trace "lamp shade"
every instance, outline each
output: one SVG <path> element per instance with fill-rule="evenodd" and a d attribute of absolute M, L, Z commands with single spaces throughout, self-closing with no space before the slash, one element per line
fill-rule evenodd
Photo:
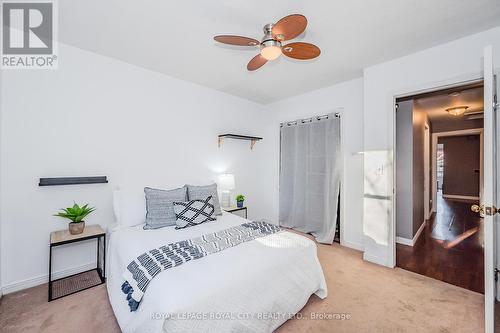
<path fill-rule="evenodd" d="M 219 189 L 224 191 L 233 190 L 235 187 L 235 179 L 233 174 L 220 174 L 218 178 L 218 187 L 221 188 Z"/>

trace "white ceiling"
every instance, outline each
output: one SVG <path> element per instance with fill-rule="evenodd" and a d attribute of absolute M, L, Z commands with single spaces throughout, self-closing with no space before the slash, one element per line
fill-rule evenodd
<path fill-rule="evenodd" d="M 468 116 L 454 116 L 449 114 L 446 110 L 447 108 L 459 106 L 468 106 L 467 112 L 479 112 L 484 110 L 484 88 L 482 86 L 471 89 L 463 90 L 457 88 L 456 92 L 461 93 L 457 96 L 452 96 L 448 93 L 415 99 L 414 104 L 416 110 L 422 110 L 426 111 L 429 118 L 432 123 L 444 121 L 450 121 L 457 122 L 467 120 Z"/>
<path fill-rule="evenodd" d="M 500 25 L 500 0 L 378 0 L 320 1 L 276 0 L 260 1 L 238 0 L 201 1 L 187 0 L 78 0 L 59 1 L 59 37 L 62 42 L 153 70 L 264 104 L 361 76 L 364 67 L 388 60 L 467 35 Z M 309 21 L 306 33 L 297 39 L 314 43 L 322 49 L 320 58 L 303 63 L 283 57 L 254 72 L 247 72 L 246 65 L 258 50 L 218 45 L 211 38 L 218 34 L 236 34 L 261 39 L 263 25 L 293 13 L 303 13 Z"/>

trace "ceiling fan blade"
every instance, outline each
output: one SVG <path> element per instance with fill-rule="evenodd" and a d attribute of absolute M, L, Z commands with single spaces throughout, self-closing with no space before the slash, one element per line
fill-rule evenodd
<path fill-rule="evenodd" d="M 306 28 L 307 24 L 307 20 L 305 16 L 300 14 L 294 14 L 282 18 L 273 26 L 272 31 L 273 37 L 281 41 L 293 39 L 300 35 Z"/>
<path fill-rule="evenodd" d="M 282 46 L 282 54 L 291 58 L 302 60 L 306 60 L 315 58 L 319 56 L 321 52 L 317 46 L 313 44 L 301 42 L 295 42 Z"/>
<path fill-rule="evenodd" d="M 247 70 L 249 71 L 253 71 L 258 69 L 268 62 L 267 61 L 267 60 L 259 54 L 257 55 L 251 59 L 247 66 Z"/>
<path fill-rule="evenodd" d="M 214 37 L 214 41 L 215 40 L 221 43 L 233 45 L 244 46 L 256 46 L 260 44 L 258 40 L 251 38 L 241 36 L 231 35 L 219 35 Z"/>

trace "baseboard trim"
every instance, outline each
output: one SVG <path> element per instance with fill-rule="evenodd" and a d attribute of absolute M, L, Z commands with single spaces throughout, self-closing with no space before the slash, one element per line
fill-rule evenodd
<path fill-rule="evenodd" d="M 447 194 L 443 194 L 442 196 L 443 198 L 452 199 L 470 200 L 474 201 L 478 201 L 481 199 L 477 196 L 469 196 L 459 195 Z"/>
<path fill-rule="evenodd" d="M 413 246 L 413 240 L 411 239 L 406 238 L 402 237 L 396 237 L 396 243 L 409 246 Z"/>
<path fill-rule="evenodd" d="M 0 293 L 4 295 L 11 293 L 43 284 L 48 283 L 48 274 L 47 274 L 15 282 L 2 286 Z M 52 280 L 57 279 L 74 274 L 95 268 L 97 263 L 93 263 L 89 263 L 87 264 L 66 269 L 55 272 L 53 272 L 52 276 Z"/>
<path fill-rule="evenodd" d="M 360 251 L 364 251 L 364 246 L 361 244 L 351 242 L 347 241 L 343 240 L 345 241 L 341 241 L 340 244 L 341 245 L 345 247 L 346 247 Z"/>
<path fill-rule="evenodd" d="M 424 230 L 426 226 L 426 221 L 423 221 L 412 240 L 413 241 L 413 245 L 415 245 L 418 240 L 418 239 Z"/>
<path fill-rule="evenodd" d="M 403 237 L 396 237 L 396 243 L 397 243 L 409 246 L 414 246 L 418 240 L 418 239 L 422 233 L 425 228 L 426 224 L 425 220 L 421 225 L 412 239 L 405 238 Z"/>

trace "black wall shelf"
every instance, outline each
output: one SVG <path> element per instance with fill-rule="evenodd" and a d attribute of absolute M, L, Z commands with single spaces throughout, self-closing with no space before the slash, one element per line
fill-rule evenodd
<path fill-rule="evenodd" d="M 39 186 L 48 186 L 71 185 L 93 184 L 104 183 L 108 183 L 107 176 L 97 176 L 93 177 L 68 177 L 46 178 L 40 178 L 39 182 Z"/>
<path fill-rule="evenodd" d="M 225 139 L 229 139 L 246 140 L 251 141 L 250 149 L 253 149 L 254 146 L 257 141 L 263 140 L 263 138 L 261 137 L 250 136 L 233 134 L 221 134 L 223 135 L 218 135 L 218 144 L 219 148 L 221 147 L 224 140 Z"/>

